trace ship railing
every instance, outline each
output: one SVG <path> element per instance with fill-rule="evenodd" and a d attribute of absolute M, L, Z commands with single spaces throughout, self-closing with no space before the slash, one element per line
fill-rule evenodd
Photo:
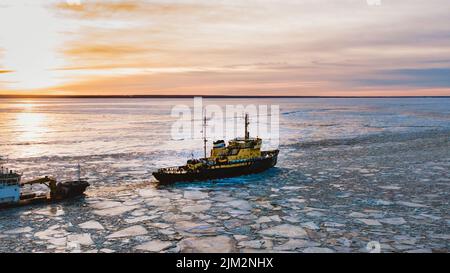
<path fill-rule="evenodd" d="M 188 172 L 184 169 L 175 167 L 170 167 L 161 169 L 160 168 L 160 172 L 170 173 L 177 174 L 187 173 Z"/>
<path fill-rule="evenodd" d="M 269 158 L 275 156 L 278 152 L 278 150 L 273 150 L 275 151 L 266 151 L 262 152 L 262 157 L 265 158 Z"/>

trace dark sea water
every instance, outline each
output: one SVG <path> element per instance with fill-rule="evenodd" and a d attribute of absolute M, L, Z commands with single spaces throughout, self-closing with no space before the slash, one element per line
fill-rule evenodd
<path fill-rule="evenodd" d="M 61 180 L 75 178 L 77 162 L 82 165 L 82 174 L 91 184 L 84 199 L 49 205 L 41 205 L 0 211 L 0 251 L 51 252 L 81 251 L 106 252 L 166 251 L 170 252 L 189 251 L 189 246 L 196 245 L 200 251 L 209 241 L 210 251 L 249 251 L 338 252 L 369 251 L 374 241 L 381 251 L 389 252 L 420 251 L 450 251 L 449 185 L 450 179 L 450 98 L 364 99 L 350 99 L 205 99 L 204 104 L 230 105 L 243 104 L 279 105 L 279 160 L 276 168 L 257 175 L 193 184 L 186 183 L 168 187 L 156 187 L 151 173 L 160 167 L 183 164 L 190 156 L 202 156 L 202 142 L 200 138 L 176 140 L 171 137 L 171 127 L 175 119 L 171 114 L 172 106 L 181 104 L 192 105 L 191 99 L 0 99 L 0 154 L 5 165 L 23 172 L 25 180 L 49 174 Z M 263 149 L 275 148 L 268 139 Z"/>

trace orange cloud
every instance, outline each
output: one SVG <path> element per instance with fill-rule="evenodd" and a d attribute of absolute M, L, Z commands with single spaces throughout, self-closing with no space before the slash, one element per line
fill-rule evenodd
<path fill-rule="evenodd" d="M 6 58 L 0 57 L 0 65 L 5 60 L 0 80 L 10 92 L 17 92 L 26 86 L 25 91 L 72 94 L 174 94 L 178 93 L 227 94 L 288 94 L 292 95 L 359 94 L 405 94 L 409 92 L 448 93 L 447 83 L 440 73 L 450 66 L 450 40 L 447 34 L 450 30 L 450 23 L 447 11 L 450 5 L 447 0 L 437 0 L 431 4 L 424 2 L 403 0 L 383 3 L 380 7 L 370 7 L 363 1 L 349 1 L 337 4 L 327 0 L 278 2 L 257 0 L 239 1 L 235 0 L 219 1 L 201 0 L 195 1 L 81 0 L 82 5 L 69 5 L 62 1 L 30 1 L 29 21 L 36 24 L 32 31 L 20 37 L 5 24 L 0 24 L 0 30 L 9 34 L 0 39 L 0 49 L 6 44 Z M 15 9 L 5 11 L 3 15 L 22 14 L 24 8 L 12 0 L 4 0 Z M 21 32 L 26 33 L 29 25 L 19 21 Z M 11 69 L 18 73 L 5 73 Z"/>
<path fill-rule="evenodd" d="M 87 57 L 96 57 L 105 58 L 103 57 L 120 56 L 126 54 L 138 54 L 143 51 L 146 51 L 146 49 L 142 49 L 138 47 L 130 45 L 88 45 L 88 46 L 69 49 L 65 50 L 65 53 L 71 55 L 81 55 Z"/>
<path fill-rule="evenodd" d="M 83 19 L 94 19 L 105 18 L 113 16 L 135 17 L 140 15 L 145 16 L 156 14 L 160 15 L 164 15 L 176 13 L 181 13 L 198 11 L 205 6 L 205 4 L 181 3 L 149 2 L 145 1 L 131 0 L 115 1 L 103 0 L 101 1 L 95 0 L 85 1 L 80 5 L 71 5 L 67 3 L 58 3 L 53 6 L 58 12 Z"/>

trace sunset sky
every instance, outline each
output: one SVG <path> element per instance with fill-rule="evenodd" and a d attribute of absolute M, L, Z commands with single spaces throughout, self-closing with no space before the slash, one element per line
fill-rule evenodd
<path fill-rule="evenodd" d="M 123 0 L 0 0 L 0 94 L 94 95 L 165 94 L 272 95 L 450 95 L 450 0 L 379 0 L 348 0 Z"/>

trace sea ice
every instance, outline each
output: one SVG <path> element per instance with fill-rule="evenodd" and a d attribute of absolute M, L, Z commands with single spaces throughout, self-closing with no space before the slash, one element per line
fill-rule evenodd
<path fill-rule="evenodd" d="M 203 192 L 195 190 L 193 191 L 185 191 L 184 193 L 184 197 L 185 199 L 196 200 L 204 200 L 208 198 L 208 193 Z"/>
<path fill-rule="evenodd" d="M 393 218 L 387 218 L 378 220 L 380 221 L 380 222 L 392 225 L 402 225 L 406 223 L 407 222 L 403 219 L 405 218 L 400 217 L 397 217 Z"/>
<path fill-rule="evenodd" d="M 404 201 L 400 201 L 395 203 L 397 203 L 397 204 L 409 207 L 418 208 L 428 207 L 426 205 L 410 202 Z"/>
<path fill-rule="evenodd" d="M 216 232 L 216 228 L 207 223 L 201 222 L 200 223 L 185 221 L 175 222 L 175 229 L 183 231 L 189 233 L 208 233 L 208 234 Z"/>
<path fill-rule="evenodd" d="M 335 251 L 329 248 L 317 247 L 308 247 L 301 252 L 306 253 L 334 253 Z"/>
<path fill-rule="evenodd" d="M 274 250 L 285 251 L 293 251 L 300 248 L 312 247 L 316 247 L 321 245 L 320 244 L 312 241 L 310 241 L 299 239 L 290 239 L 289 241 L 281 245 L 274 247 Z"/>
<path fill-rule="evenodd" d="M 93 213 L 102 216 L 117 216 L 133 210 L 139 207 L 137 206 L 127 206 L 123 205 L 119 202 L 116 202 L 119 204 L 116 206 L 103 209 L 95 210 L 94 209 Z"/>
<path fill-rule="evenodd" d="M 282 221 L 280 217 L 277 215 L 273 215 L 271 216 L 263 216 L 256 220 L 256 223 L 260 224 L 263 223 L 267 223 L 275 221 L 276 222 L 280 222 Z"/>
<path fill-rule="evenodd" d="M 238 243 L 238 246 L 246 248 L 251 248 L 258 249 L 263 247 L 264 243 L 264 241 L 262 240 L 253 240 L 251 241 L 242 241 Z"/>
<path fill-rule="evenodd" d="M 186 206 L 181 209 L 182 212 L 187 213 L 196 213 L 204 211 L 210 209 L 211 205 L 209 204 L 195 204 L 197 205 L 192 205 Z"/>
<path fill-rule="evenodd" d="M 68 242 L 72 242 L 77 243 L 81 245 L 85 245 L 88 246 L 94 244 L 94 243 L 91 238 L 90 234 L 86 233 L 82 233 L 84 234 L 74 234 L 68 235 L 67 240 Z"/>
<path fill-rule="evenodd" d="M 155 241 L 150 241 L 142 244 L 136 247 L 137 250 L 139 250 L 151 252 L 160 252 L 172 246 L 172 243 L 168 241 L 154 240 Z"/>
<path fill-rule="evenodd" d="M 57 206 L 49 206 L 49 207 L 33 211 L 34 214 L 36 214 L 48 216 L 52 216 L 56 217 L 64 215 L 64 211 L 61 207 Z"/>
<path fill-rule="evenodd" d="M 110 239 L 117 238 L 126 237 L 143 235 L 147 234 L 147 230 L 142 226 L 138 225 L 136 225 L 118 231 L 113 233 L 113 234 L 108 235 L 106 238 Z"/>
<path fill-rule="evenodd" d="M 310 217 L 323 217 L 324 215 L 324 213 L 317 211 L 310 211 L 312 212 L 308 212 L 306 215 Z"/>
<path fill-rule="evenodd" d="M 370 226 L 379 226 L 382 224 L 377 220 L 371 219 L 367 219 L 359 218 L 357 219 L 358 221 Z"/>
<path fill-rule="evenodd" d="M 125 223 L 126 222 L 130 224 L 134 224 L 140 222 L 149 221 L 155 219 L 159 217 L 159 215 L 148 216 L 144 215 L 139 217 L 129 218 L 125 219 Z"/>
<path fill-rule="evenodd" d="M 92 220 L 79 224 L 80 228 L 85 229 L 103 230 L 104 230 L 104 227 L 98 222 L 94 220 Z"/>
<path fill-rule="evenodd" d="M 234 240 L 230 237 L 220 235 L 222 236 L 217 236 L 198 238 L 200 237 L 188 238 L 183 239 L 179 243 L 180 251 L 184 253 L 227 253 L 234 252 L 235 250 Z"/>
<path fill-rule="evenodd" d="M 398 186 L 380 186 L 378 187 L 383 189 L 390 190 L 398 190 L 402 188 Z"/>
<path fill-rule="evenodd" d="M 234 201 L 230 201 L 225 204 L 226 205 L 242 210 L 251 210 L 252 208 L 252 207 L 248 201 L 242 200 L 232 200 Z"/>
<path fill-rule="evenodd" d="M 318 226 L 313 222 L 305 222 L 307 223 L 302 223 L 301 226 L 305 228 L 311 229 L 312 230 L 316 230 L 320 229 L 319 226 Z"/>
<path fill-rule="evenodd" d="M 367 217 L 367 214 L 362 213 L 358 212 L 353 212 L 349 214 L 350 217 L 359 218 Z"/>
<path fill-rule="evenodd" d="M 142 189 L 138 191 L 138 193 L 141 197 L 145 198 L 149 198 L 154 197 L 160 195 L 160 194 L 157 190 L 151 189 Z"/>
<path fill-rule="evenodd" d="M 287 237 L 292 238 L 299 238 L 307 236 L 306 232 L 303 228 L 296 226 L 288 224 L 283 224 L 277 226 L 266 229 L 260 231 L 261 234 L 269 236 Z"/>
<path fill-rule="evenodd" d="M 4 234 L 17 234 L 28 233 L 32 231 L 33 229 L 30 227 L 20 227 L 22 228 L 17 228 L 5 231 Z"/>

